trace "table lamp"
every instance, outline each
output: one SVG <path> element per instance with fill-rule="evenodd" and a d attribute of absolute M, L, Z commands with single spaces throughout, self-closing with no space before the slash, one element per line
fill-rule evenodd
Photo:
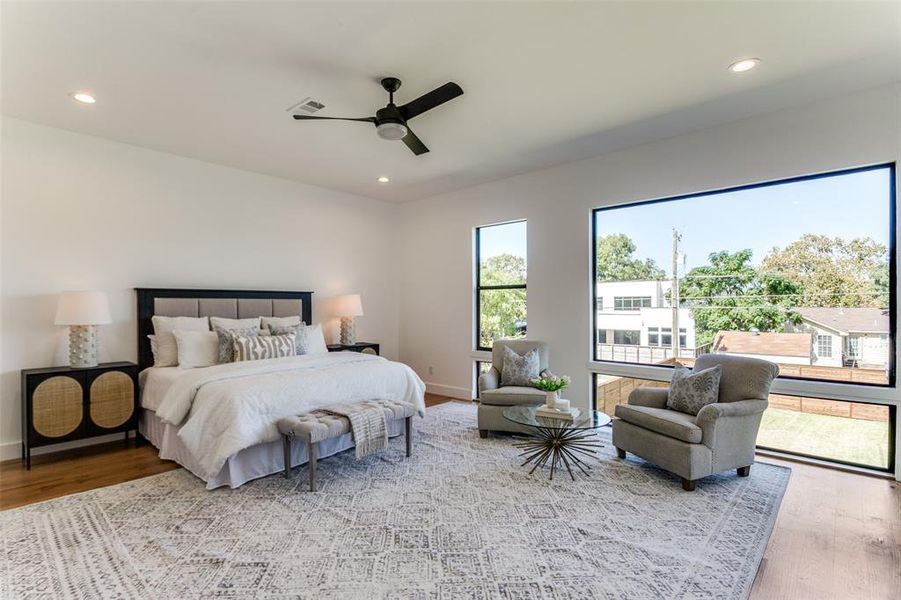
<path fill-rule="evenodd" d="M 108 301 L 105 292 L 87 291 L 67 291 L 62 293 L 59 299 L 55 321 L 55 325 L 69 325 L 69 350 L 70 366 L 78 368 L 97 366 L 97 337 L 95 325 L 111 323 Z"/>
<path fill-rule="evenodd" d="M 337 307 L 336 311 L 336 315 L 340 317 L 340 343 L 343 345 L 351 345 L 356 343 L 354 321 L 354 317 L 364 315 L 361 302 L 361 298 L 359 294 L 351 294 L 338 297 L 336 303 Z"/>

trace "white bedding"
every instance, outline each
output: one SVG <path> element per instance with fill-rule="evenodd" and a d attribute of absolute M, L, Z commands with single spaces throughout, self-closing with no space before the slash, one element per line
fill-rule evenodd
<path fill-rule="evenodd" d="M 147 410 L 156 411 L 169 388 L 176 379 L 186 372 L 185 370 L 178 367 L 150 367 L 143 370 L 139 375 L 139 382 L 141 393 L 141 406 Z"/>
<path fill-rule="evenodd" d="M 341 352 L 322 355 L 311 355 L 227 364 L 182 371 L 169 382 L 169 375 L 159 376 L 158 389 L 169 384 L 154 412 L 162 421 L 180 427 L 178 435 L 196 459 L 203 478 L 212 478 L 217 474 L 230 456 L 248 447 L 278 439 L 276 423 L 279 418 L 311 410 L 329 404 L 348 403 L 366 399 L 388 399 L 407 402 L 415 406 L 421 417 L 425 413 L 424 399 L 425 385 L 408 366 L 379 357 L 360 353 Z"/>

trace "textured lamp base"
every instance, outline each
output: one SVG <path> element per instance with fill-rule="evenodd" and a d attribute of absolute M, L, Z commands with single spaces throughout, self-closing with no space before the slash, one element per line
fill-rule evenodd
<path fill-rule="evenodd" d="M 92 367 L 97 366 L 97 341 L 96 330 L 93 325 L 70 325 L 69 344 L 69 352 L 70 366 L 76 368 Z"/>
<path fill-rule="evenodd" d="M 356 343 L 355 329 L 353 317 L 340 317 L 340 343 L 343 345 L 352 345 Z"/>

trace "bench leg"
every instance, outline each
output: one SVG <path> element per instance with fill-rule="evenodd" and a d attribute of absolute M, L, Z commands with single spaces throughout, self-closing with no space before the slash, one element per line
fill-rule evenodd
<path fill-rule="evenodd" d="M 287 435 L 283 435 L 283 446 L 284 468 L 284 477 L 289 479 L 291 472 L 291 438 Z"/>
<path fill-rule="evenodd" d="M 309 460 L 310 482 L 310 491 L 313 492 L 317 491 L 316 477 L 317 457 L 317 444 L 310 441 L 309 448 Z"/>
<path fill-rule="evenodd" d="M 412 417 L 407 417 L 405 420 L 405 430 L 406 452 L 406 457 L 410 457 L 412 454 Z"/>

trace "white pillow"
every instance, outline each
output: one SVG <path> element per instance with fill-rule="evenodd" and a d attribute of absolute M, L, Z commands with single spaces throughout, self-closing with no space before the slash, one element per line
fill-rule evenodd
<path fill-rule="evenodd" d="M 176 329 L 184 331 L 210 331 L 209 323 L 207 318 L 153 316 L 152 321 L 154 332 L 154 336 L 149 336 L 151 341 L 151 347 L 154 357 L 154 367 L 174 366 L 178 365 L 178 353 L 176 341 L 172 333 Z"/>
<path fill-rule="evenodd" d="M 290 316 L 286 317 L 261 317 L 261 329 L 265 331 L 270 325 L 278 327 L 282 327 L 295 326 L 303 324 L 301 320 L 300 316 Z"/>
<path fill-rule="evenodd" d="M 224 330 L 228 330 L 252 328 L 260 329 L 260 317 L 244 319 L 234 319 L 218 317 L 210 317 L 211 329 L 219 328 Z"/>
<path fill-rule="evenodd" d="M 218 363 L 219 337 L 215 332 L 192 331 L 174 330 L 173 335 L 177 344 L 178 367 L 183 368 L 193 368 L 211 366 Z"/>
<path fill-rule="evenodd" d="M 150 341 L 151 349 L 154 361 L 154 366 L 174 366 L 177 362 L 177 348 L 175 338 L 171 336 L 164 336 L 160 338 L 152 334 L 147 336 Z M 173 363 L 171 357 L 176 356 Z M 161 344 L 164 348 L 160 348 Z"/>
<path fill-rule="evenodd" d="M 328 354 L 328 349 L 324 337 L 321 324 L 299 327 L 298 334 L 304 336 L 305 340 L 303 345 L 305 349 L 304 354 Z"/>

